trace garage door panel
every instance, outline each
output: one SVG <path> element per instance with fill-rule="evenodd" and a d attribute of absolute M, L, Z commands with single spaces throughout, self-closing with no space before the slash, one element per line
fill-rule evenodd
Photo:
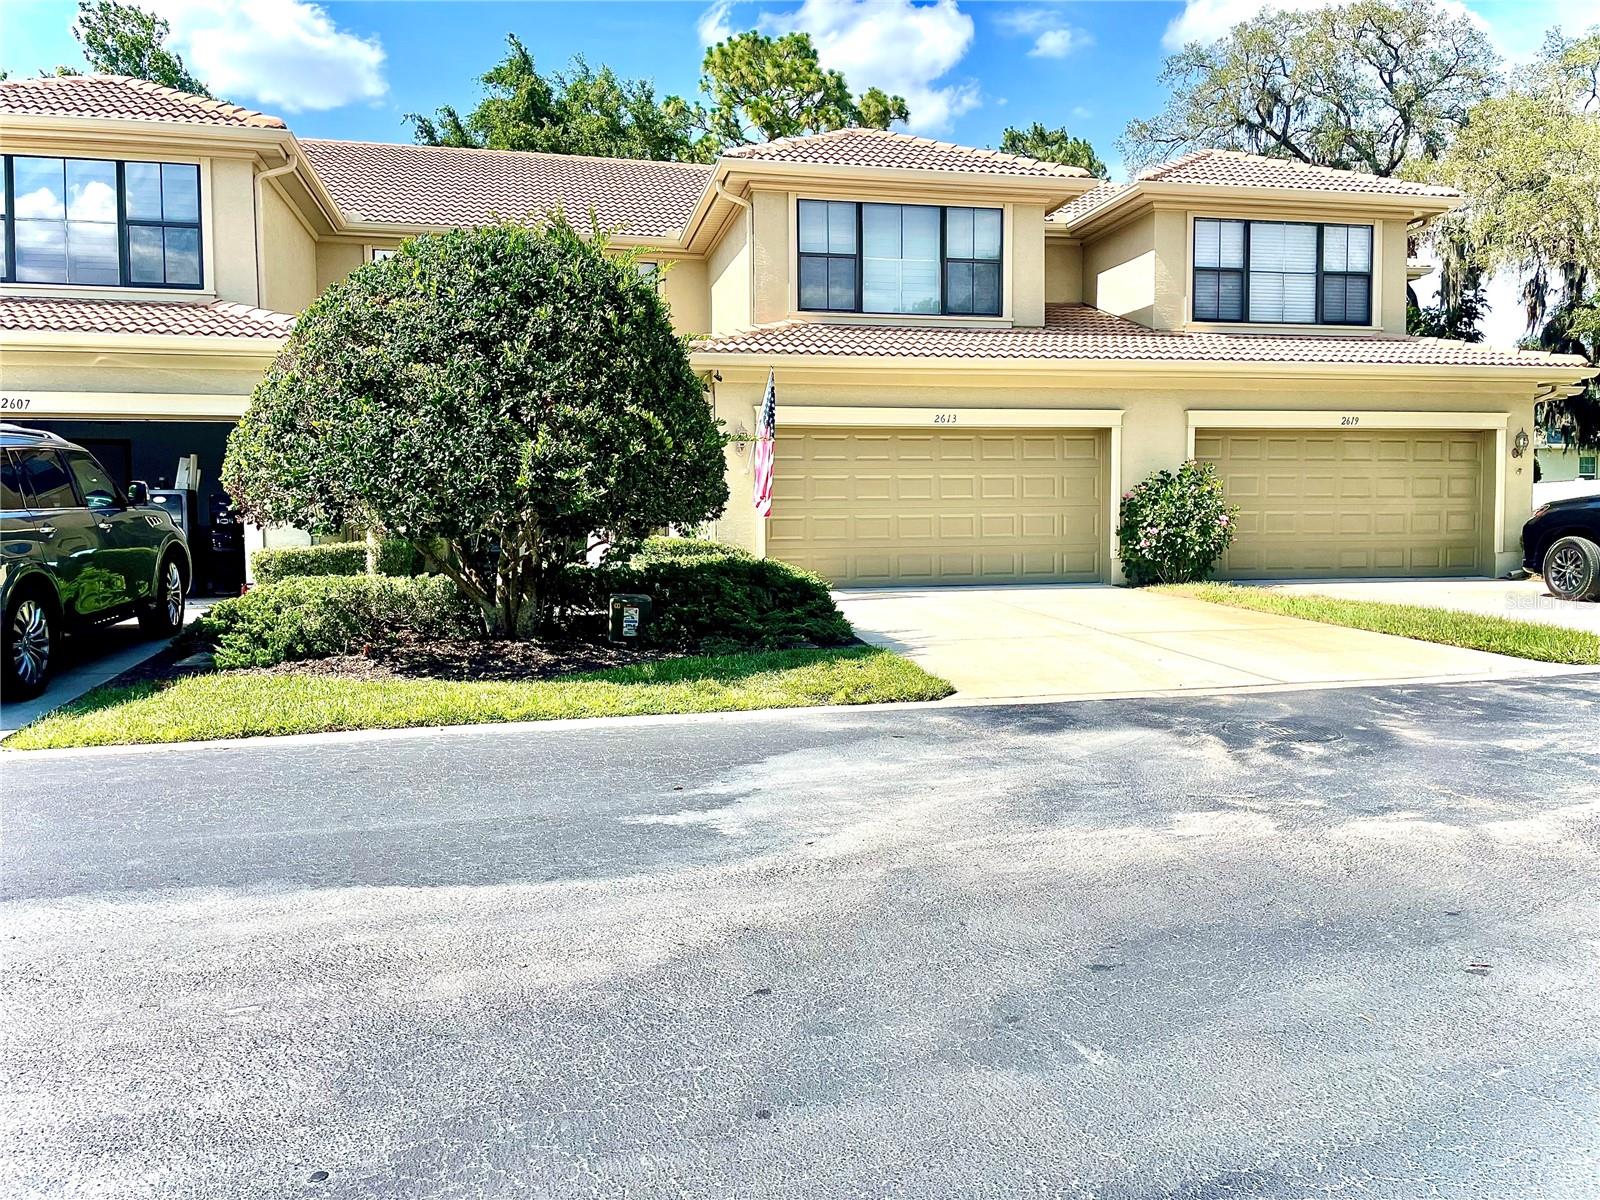
<path fill-rule="evenodd" d="M 1303 433 L 1213 430 L 1196 432 L 1196 455 L 1216 464 L 1230 502 L 1240 507 L 1236 541 L 1225 555 L 1218 573 L 1227 577 L 1468 574 L 1481 567 L 1483 439 L 1471 432 Z"/>
<path fill-rule="evenodd" d="M 774 513 L 768 524 L 768 553 L 838 582 L 914 584 L 1092 580 L 1101 576 L 1106 529 L 1103 436 L 1078 432 L 981 430 L 959 433 L 863 430 L 813 430 L 778 438 L 786 453 L 775 456 Z M 779 494 L 792 498 L 780 507 Z"/>

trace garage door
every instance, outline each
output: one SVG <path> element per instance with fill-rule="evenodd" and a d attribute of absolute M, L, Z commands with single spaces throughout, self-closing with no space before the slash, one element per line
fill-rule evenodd
<path fill-rule="evenodd" d="M 772 513 L 767 531 L 767 553 L 842 584 L 952 584 L 959 583 L 1089 581 L 1099 579 L 1106 535 L 1103 435 L 1093 431 L 1009 430 L 939 431 L 816 429 L 780 434 L 776 443 Z"/>
<path fill-rule="evenodd" d="M 1312 576 L 1412 576 L 1473 574 L 1480 569 L 1485 524 L 1481 436 L 1466 432 L 1324 432 L 1201 430 L 1196 432 L 1196 457 L 1217 463 L 1229 501 L 1240 508 L 1238 536 L 1220 564 L 1219 575 L 1236 578 Z"/>

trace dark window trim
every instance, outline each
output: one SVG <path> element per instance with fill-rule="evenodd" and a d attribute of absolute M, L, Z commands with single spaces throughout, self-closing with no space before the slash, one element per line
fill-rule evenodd
<path fill-rule="evenodd" d="M 1194 233 L 1191 234 L 1191 266 L 1190 317 L 1192 321 L 1209 324 L 1260 324 L 1373 328 L 1376 309 L 1373 293 L 1373 271 L 1331 271 L 1324 269 L 1324 230 L 1329 228 L 1364 229 L 1369 231 L 1369 264 L 1375 260 L 1378 252 L 1375 225 L 1362 223 L 1258 220 L 1249 218 L 1204 216 L 1193 218 L 1195 227 L 1201 220 L 1220 223 L 1237 222 L 1243 226 L 1243 268 L 1202 267 L 1196 262 Z M 1252 321 L 1250 314 L 1251 237 L 1253 226 L 1258 225 L 1298 225 L 1314 228 L 1316 232 L 1314 319 L 1310 322 L 1276 321 Z M 1242 274 L 1241 317 L 1200 317 L 1194 314 L 1195 276 L 1199 271 L 1213 271 L 1219 274 Z M 1325 317 L 1323 284 L 1326 278 L 1365 278 L 1369 317 L 1366 321 L 1330 320 Z"/>
<path fill-rule="evenodd" d="M 917 316 L 999 317 L 1004 313 L 1004 210 L 1001 206 L 924 204 L 911 201 L 843 201 L 798 197 L 794 213 L 795 242 L 797 249 L 795 284 L 796 308 L 801 312 L 844 313 L 873 316 Z M 863 307 L 863 273 L 864 269 L 863 210 L 868 203 L 899 207 L 933 208 L 939 212 L 939 312 L 935 314 L 922 313 L 866 312 Z M 799 205 L 809 203 L 850 203 L 854 208 L 856 232 L 854 254 L 848 255 L 799 250 Z M 852 306 L 848 308 L 807 308 L 800 300 L 800 271 L 805 259 L 847 259 L 853 261 L 854 287 Z M 952 209 L 969 209 L 975 211 L 993 211 L 1001 213 L 1001 238 L 999 252 L 995 258 L 950 258 L 947 253 L 947 212 Z M 950 263 L 1000 264 L 1001 286 L 997 292 L 998 308 L 993 312 L 951 312 L 947 300 L 947 272 Z"/>
<path fill-rule="evenodd" d="M 0 277 L 0 283 L 20 283 L 24 286 L 88 288 L 122 288 L 188 291 L 204 291 L 206 286 L 206 267 L 203 226 L 205 205 L 202 172 L 198 163 L 145 159 L 104 159 L 76 155 L 7 153 L 3 157 L 3 181 L 5 201 L 5 272 Z M 117 234 L 120 282 L 116 284 L 20 281 L 16 277 L 14 160 L 23 157 L 85 162 L 110 162 L 115 168 L 117 195 Z M 198 219 L 192 222 L 127 218 L 126 206 L 125 168 L 128 162 L 194 167 L 196 174 L 196 190 Z M 136 225 L 142 227 L 192 229 L 197 231 L 198 282 L 192 284 L 165 283 L 165 246 L 163 238 L 163 283 L 133 282 L 131 278 L 130 229 Z"/>

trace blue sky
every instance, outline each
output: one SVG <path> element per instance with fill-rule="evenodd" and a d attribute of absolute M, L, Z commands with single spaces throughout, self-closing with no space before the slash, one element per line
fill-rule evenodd
<path fill-rule="evenodd" d="M 281 116 L 299 135 L 408 142 L 407 111 L 430 112 L 445 103 L 468 109 L 479 95 L 477 77 L 501 57 L 507 32 L 519 35 L 544 69 L 560 68 L 578 53 L 625 76 L 652 78 L 660 94 L 695 95 L 704 46 L 727 33 L 756 27 L 772 34 L 797 29 L 811 33 L 825 65 L 843 70 L 855 90 L 875 85 L 909 98 L 913 131 L 976 145 L 996 145 L 1005 126 L 1038 120 L 1088 138 L 1118 177 L 1122 172 L 1116 142 L 1129 119 L 1158 112 L 1165 95 L 1158 81 L 1164 56 L 1188 38 L 1213 38 L 1262 9 L 1262 0 L 793 0 L 785 4 L 726 0 L 448 3 L 415 0 L 317 4 L 307 0 L 142 0 L 171 21 L 174 47 L 219 96 Z M 83 61 L 70 31 L 76 5 L 69 0 L 0 0 L 0 65 L 15 77 Z M 1561 24 L 1574 31 L 1594 21 L 1592 0 L 1447 0 L 1447 6 L 1472 12 L 1511 61 L 1531 56 L 1548 26 Z M 1515 339 L 1513 284 L 1495 288 L 1495 341 Z M 1309 7 L 1327 0 L 1278 0 L 1279 6 Z"/>
<path fill-rule="evenodd" d="M 1021 0 L 805 0 L 799 3 L 660 2 L 520 3 L 311 3 L 307 0 L 145 0 L 172 22 L 175 46 L 220 95 L 282 116 L 302 135 L 409 141 L 405 111 L 430 112 L 443 102 L 470 107 L 477 94 L 476 77 L 500 56 L 507 32 L 518 33 L 546 69 L 561 66 L 577 53 L 629 76 L 653 78 L 661 92 L 693 96 L 706 40 L 738 29 L 808 30 L 830 66 L 841 67 L 857 90 L 875 84 L 910 98 L 914 130 L 973 144 L 995 145 L 1006 125 L 1040 120 L 1089 138 L 1113 167 L 1120 167 L 1114 144 L 1129 118 L 1155 112 L 1163 100 L 1158 78 L 1163 56 L 1186 36 L 1214 36 L 1261 7 L 1260 0 L 1143 0 L 1139 2 L 1033 3 Z M 0 65 L 16 76 L 82 60 L 69 29 L 76 7 L 67 0 L 0 0 Z M 1545 25 L 1561 19 L 1576 28 L 1587 7 L 1576 0 L 1475 0 L 1471 7 L 1512 56 L 1530 53 Z"/>

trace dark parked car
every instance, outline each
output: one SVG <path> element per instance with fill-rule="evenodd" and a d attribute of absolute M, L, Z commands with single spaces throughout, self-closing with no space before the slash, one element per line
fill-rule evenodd
<path fill-rule="evenodd" d="M 184 536 L 164 511 L 144 505 L 148 492 L 142 483 L 132 482 L 126 496 L 89 452 L 50 433 L 0 423 L 0 601 L 4 615 L 3 695 L 8 700 L 29 698 L 43 690 L 54 667 L 61 635 L 136 616 L 147 633 L 169 636 L 181 629 L 192 566 Z"/>
<path fill-rule="evenodd" d="M 1571 600 L 1600 600 L 1600 494 L 1554 501 L 1540 506 L 1523 528 L 1524 567 L 1541 575 L 1552 595 Z"/>

